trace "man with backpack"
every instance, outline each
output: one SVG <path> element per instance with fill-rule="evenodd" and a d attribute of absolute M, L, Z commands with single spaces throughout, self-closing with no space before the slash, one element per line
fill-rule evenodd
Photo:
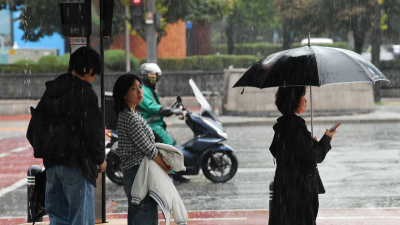
<path fill-rule="evenodd" d="M 102 71 L 102 63 L 100 55 L 94 50 L 87 47 L 81 47 L 71 55 L 68 72 L 59 76 L 54 80 L 46 82 L 46 90 L 36 108 L 31 108 L 32 116 L 27 133 L 27 137 L 33 147 L 35 158 L 43 158 L 43 163 L 46 169 L 46 182 L 45 205 L 46 211 L 49 216 L 51 224 L 95 224 L 94 190 L 98 173 L 104 172 L 106 168 L 104 138 L 102 116 L 98 106 L 98 99 L 91 85 Z"/>

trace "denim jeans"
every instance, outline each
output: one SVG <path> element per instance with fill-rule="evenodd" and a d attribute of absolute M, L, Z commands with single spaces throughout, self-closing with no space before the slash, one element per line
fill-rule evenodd
<path fill-rule="evenodd" d="M 123 183 L 125 192 L 128 198 L 128 225 L 158 225 L 158 215 L 157 204 L 154 199 L 152 199 L 148 193 L 143 200 L 139 205 L 135 205 L 131 203 L 131 191 L 134 180 L 139 167 L 139 165 L 137 165 L 124 172 L 123 177 Z"/>
<path fill-rule="evenodd" d="M 83 176 L 81 171 L 77 168 L 61 165 L 53 167 L 46 170 L 46 178 L 47 176 L 45 203 L 46 211 L 49 216 L 51 225 L 95 225 L 94 198 L 94 186 L 88 179 Z"/>

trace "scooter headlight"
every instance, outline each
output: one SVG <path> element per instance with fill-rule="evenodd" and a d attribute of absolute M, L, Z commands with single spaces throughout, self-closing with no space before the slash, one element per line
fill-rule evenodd
<path fill-rule="evenodd" d="M 217 133 L 221 136 L 225 138 L 227 141 L 228 137 L 228 134 L 226 132 L 220 131 L 217 130 Z"/>
<path fill-rule="evenodd" d="M 218 134 L 226 139 L 228 139 L 228 137 L 227 133 L 222 130 L 213 124 L 213 123 L 206 119 L 202 119 L 203 121 L 215 130 Z"/>

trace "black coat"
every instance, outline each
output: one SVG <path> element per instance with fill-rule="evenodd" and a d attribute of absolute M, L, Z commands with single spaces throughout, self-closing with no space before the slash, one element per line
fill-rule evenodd
<path fill-rule="evenodd" d="M 38 110 L 54 109 L 53 104 L 54 99 L 61 98 L 59 104 L 60 109 L 69 111 L 73 115 L 77 116 L 77 134 L 81 139 L 83 147 L 64 158 L 51 159 L 44 159 L 42 164 L 48 169 L 57 165 L 65 165 L 80 168 L 84 176 L 96 187 L 96 179 L 98 176 L 97 165 L 101 165 L 104 161 L 105 157 L 104 134 L 104 127 L 102 121 L 102 116 L 98 106 L 98 99 L 90 83 L 80 79 L 71 74 L 67 73 L 61 75 L 54 80 L 46 82 L 46 90 L 37 106 Z M 31 135 L 31 130 L 29 125 L 27 135 Z"/>
<path fill-rule="evenodd" d="M 321 163 L 331 148 L 330 142 L 331 138 L 325 135 L 321 138 L 319 142 L 312 138 L 303 119 L 294 114 L 289 116 L 283 116 L 279 118 L 273 128 L 275 133 L 270 149 L 271 153 L 276 159 L 277 167 L 274 179 L 273 201 L 272 208 L 270 210 L 269 225 L 314 225 L 317 216 L 319 204 L 318 197 L 318 193 L 325 193 L 325 191 L 317 169 L 317 163 Z"/>

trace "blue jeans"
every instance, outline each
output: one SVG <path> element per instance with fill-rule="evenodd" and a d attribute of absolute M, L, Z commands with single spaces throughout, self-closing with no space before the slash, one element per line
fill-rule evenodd
<path fill-rule="evenodd" d="M 154 199 L 152 199 L 148 193 L 143 200 L 139 205 L 135 205 L 131 203 L 131 191 L 134 180 L 139 167 L 139 165 L 137 165 L 124 172 L 123 177 L 123 183 L 125 192 L 128 198 L 128 225 L 158 225 L 158 215 L 157 204 Z"/>
<path fill-rule="evenodd" d="M 46 211 L 49 216 L 51 225 L 95 225 L 94 187 L 92 183 L 82 175 L 82 172 L 77 168 L 59 165 L 58 166 L 52 167 L 46 170 L 46 178 L 47 176 L 46 188 L 45 205 Z"/>

